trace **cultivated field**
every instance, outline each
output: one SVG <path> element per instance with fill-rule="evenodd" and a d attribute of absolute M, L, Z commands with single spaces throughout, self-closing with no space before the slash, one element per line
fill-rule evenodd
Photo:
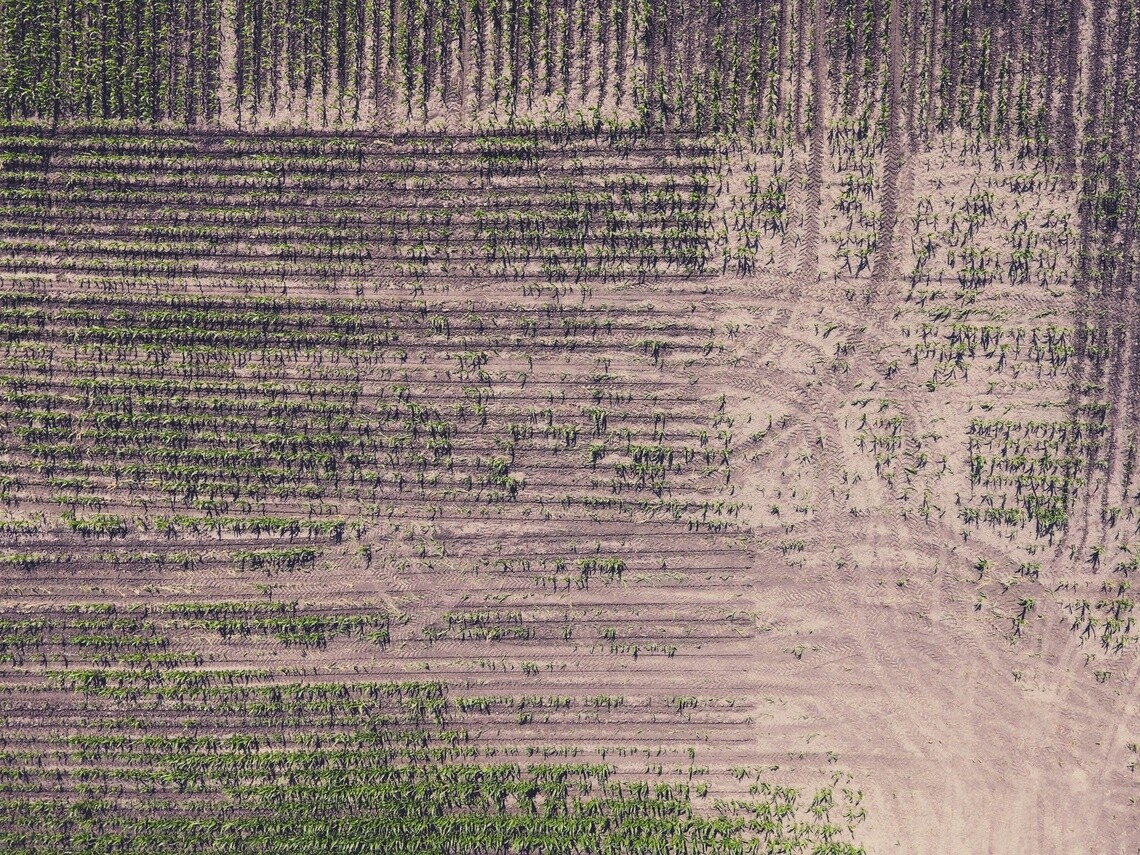
<path fill-rule="evenodd" d="M 336 0 L 5 0 L 0 16 L 0 841 L 3 852 L 560 853 L 1140 853 L 1140 669 L 1132 577 L 1139 566 L 1140 305 L 1135 281 L 1140 14 L 1134 3 L 820 0 Z"/>

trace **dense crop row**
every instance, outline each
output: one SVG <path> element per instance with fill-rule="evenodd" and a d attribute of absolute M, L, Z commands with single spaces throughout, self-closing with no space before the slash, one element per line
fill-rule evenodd
<path fill-rule="evenodd" d="M 198 852 L 231 851 L 249 846 L 288 852 L 493 852 L 520 848 L 543 853 L 721 851 L 855 852 L 843 839 L 861 817 L 858 793 L 837 787 L 818 790 L 808 805 L 797 790 L 755 783 L 747 800 L 717 801 L 710 813 L 695 810 L 709 791 L 692 759 L 685 775 L 638 776 L 559 752 L 526 752 L 527 762 L 510 759 L 514 751 L 493 748 L 472 729 L 481 713 L 469 704 L 453 705 L 442 683 L 266 684 L 264 672 L 117 672 L 66 671 L 52 679 L 94 722 L 82 736 L 68 735 L 66 728 L 44 734 L 34 747 L 5 744 L 0 756 L 2 838 L 9 851 L 123 852 L 156 847 Z M 34 694 L 7 691 L 0 704 L 9 726 L 21 721 Z M 181 728 L 150 730 L 156 712 L 167 708 L 187 718 Z M 542 698 L 520 699 L 519 708 L 550 708 Z M 232 735 L 214 735 L 219 724 Z"/>
<path fill-rule="evenodd" d="M 534 180 L 488 178 L 471 189 L 420 194 L 412 206 L 388 181 L 408 158 L 416 175 L 454 182 L 505 138 L 481 138 L 476 146 L 438 151 L 430 141 L 387 152 L 361 140 L 348 152 L 332 138 L 264 138 L 281 153 L 245 181 L 248 140 L 199 141 L 159 135 L 135 140 L 136 153 L 112 172 L 121 137 L 13 140 L 14 150 L 47 152 L 52 167 L 9 176 L 6 292 L 0 300 L 6 363 L 3 410 L 11 433 L 5 503 L 15 511 L 32 498 L 55 505 L 60 523 L 83 537 L 121 538 L 133 532 L 341 538 L 348 517 L 380 514 L 394 502 L 426 502 L 438 516 L 472 512 L 471 503 L 513 501 L 524 488 L 552 507 L 585 507 L 616 498 L 708 518 L 700 484 L 730 478 L 731 417 L 695 400 L 670 413 L 610 366 L 641 362 L 693 366 L 723 350 L 715 329 L 608 306 L 575 306 L 558 300 L 559 290 L 595 280 L 691 275 L 704 267 L 708 251 L 707 182 L 682 144 L 650 173 L 631 172 L 655 153 L 633 154 L 622 175 L 581 180 L 537 210 Z M 537 299 L 481 312 L 455 312 L 453 298 L 426 296 L 432 281 L 456 279 L 452 266 L 470 268 L 470 277 L 518 276 Z M 555 352 L 591 353 L 595 371 L 578 377 L 578 389 L 555 388 L 567 377 L 550 375 Z M 341 279 L 411 285 L 414 298 L 339 297 Z M 182 187 L 176 225 L 152 226 L 127 199 L 167 209 L 174 200 L 156 195 L 167 184 Z M 333 294 L 323 297 L 237 296 L 274 290 L 281 275 L 303 294 L 324 280 Z M 337 206 L 332 201 L 340 178 L 360 185 Z M 291 190 L 292 177 L 315 176 L 315 190 Z M 579 152 L 605 162 L 605 152 L 586 142 Z M 215 293 L 177 295 L 208 281 Z M 565 166 L 564 150 L 540 155 Z M 290 518 L 298 504 L 307 507 L 306 519 Z M 731 508 L 714 524 L 728 525 Z"/>
<path fill-rule="evenodd" d="M 735 415 L 688 379 L 725 358 L 724 331 L 620 296 L 635 283 L 697 292 L 714 263 L 712 182 L 723 150 L 696 139 L 499 134 L 383 140 L 325 135 L 220 136 L 85 130 L 59 135 L 28 124 L 11 129 L 0 307 L 5 582 L 14 604 L 0 614 L 0 667 L 14 698 L 6 718 L 62 783 L 53 789 L 37 771 L 4 779 L 13 798 L 3 806 L 10 848 L 29 851 L 169 846 L 170 825 L 193 812 L 199 829 L 181 836 L 182 849 L 260 845 L 275 827 L 294 850 L 368 848 L 362 840 L 378 822 L 412 851 L 645 851 L 829 844 L 844 852 L 850 834 L 828 795 L 794 809 L 791 791 L 737 784 L 719 805 L 710 797 L 725 771 L 675 764 L 694 741 L 745 739 L 752 710 L 734 697 L 697 695 L 687 678 L 698 650 L 730 658 L 751 624 L 722 594 L 745 556 L 722 540 L 742 527 L 733 474 Z M 578 758 L 604 721 L 623 761 L 577 777 L 561 806 L 545 788 L 545 768 L 494 764 Z M 426 670 L 463 693 L 380 704 L 358 680 Z M 569 664 L 584 658 L 634 670 L 653 682 L 580 690 Z M 661 761 L 633 761 L 629 742 L 650 725 Z M 612 594 L 636 589 L 648 608 L 622 608 Z M 637 545 L 620 532 L 634 519 L 646 527 Z M 693 590 L 698 603 L 669 603 L 676 588 Z M 614 302 L 593 299 L 594 287 L 616 289 Z M 27 823 L 48 821 L 54 830 L 35 836 Z M 410 833 L 430 820 L 435 836 Z M 380 580 L 399 578 L 397 597 Z M 42 601 L 48 588 L 69 602 Z M 516 299 L 495 298 L 504 282 Z"/>
<path fill-rule="evenodd" d="M 554 289 L 586 280 L 608 281 L 701 273 L 709 265 L 711 220 L 708 174 L 714 165 L 698 145 L 685 140 L 639 143 L 620 158 L 589 136 L 551 143 L 536 131 L 526 135 L 489 134 L 461 144 L 431 137 L 402 143 L 321 137 L 218 139 L 157 135 L 129 138 L 118 134 L 51 137 L 32 127 L 27 134 L 5 139 L 9 159 L 3 181 L 3 200 L 13 222 L 3 238 L 9 273 L 49 275 L 58 270 L 90 282 L 149 284 L 168 277 L 217 278 L 248 287 L 280 276 L 320 283 L 358 283 L 367 278 L 486 280 L 490 277 L 533 278 Z"/>
<path fill-rule="evenodd" d="M 601 5 L 575 0 L 390 0 L 239 0 L 232 4 L 154 0 L 85 3 L 73 12 L 53 0 L 6 4 L 0 64 L 6 71 L 0 96 L 8 117 L 135 118 L 150 121 L 251 121 L 305 116 L 321 124 L 444 120 L 445 113 L 522 115 L 595 110 L 598 116 L 635 115 L 644 126 L 799 136 L 818 113 L 820 96 L 851 116 L 877 103 L 895 85 L 910 138 L 958 125 L 1043 146 L 1058 138 L 1072 152 L 1077 130 L 1066 118 L 1074 106 L 1080 25 L 1069 3 L 1045 2 L 1028 21 L 1020 6 L 983 7 L 960 0 L 932 5 L 918 2 L 809 5 L 778 0 L 609 0 Z M 814 69 L 826 60 L 826 77 L 812 83 Z"/>

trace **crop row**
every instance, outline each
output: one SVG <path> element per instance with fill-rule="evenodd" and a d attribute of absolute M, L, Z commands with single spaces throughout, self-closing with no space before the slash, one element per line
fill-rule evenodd
<path fill-rule="evenodd" d="M 40 696 L 63 717 L 37 741 L 12 744 L 4 737 L 0 760 L 0 813 L 6 845 L 19 851 L 129 851 L 159 844 L 173 851 L 208 851 L 263 840 L 270 829 L 289 829 L 291 852 L 314 830 L 328 851 L 360 850 L 363 812 L 386 828 L 423 828 L 425 852 L 455 843 L 459 851 L 484 851 L 483 845 L 525 846 L 535 851 L 581 851 L 583 845 L 652 852 L 684 844 L 689 851 L 716 852 L 741 845 L 763 852 L 770 844 L 794 853 L 830 840 L 833 852 L 856 852 L 843 841 L 861 818 L 858 793 L 827 788 L 815 792 L 809 809 L 797 791 L 758 781 L 740 803 L 702 801 L 710 795 L 707 767 L 695 766 L 691 748 L 685 764 L 658 750 L 613 749 L 622 765 L 583 762 L 580 749 L 520 749 L 486 744 L 468 724 L 500 703 L 528 715 L 582 709 L 621 709 L 625 698 L 532 696 L 494 699 L 490 705 L 473 698 L 451 698 L 444 683 L 267 683 L 267 671 L 235 671 L 90 669 L 45 673 L 49 685 L 39 689 L 6 687 L 0 699 L 0 712 L 13 724 L 33 712 Z M 186 619 L 226 611 L 226 605 L 175 604 L 162 611 Z M 78 735 L 65 727 L 68 704 L 82 702 L 90 726 Z M 76 612 L 72 620 L 133 620 L 105 608 Z M 151 729 L 171 713 L 186 720 L 175 732 Z M 540 844 L 538 834 L 575 835 L 574 842 Z M 698 698 L 677 698 L 674 714 L 695 709 Z M 540 759 L 522 766 L 514 755 Z"/>

